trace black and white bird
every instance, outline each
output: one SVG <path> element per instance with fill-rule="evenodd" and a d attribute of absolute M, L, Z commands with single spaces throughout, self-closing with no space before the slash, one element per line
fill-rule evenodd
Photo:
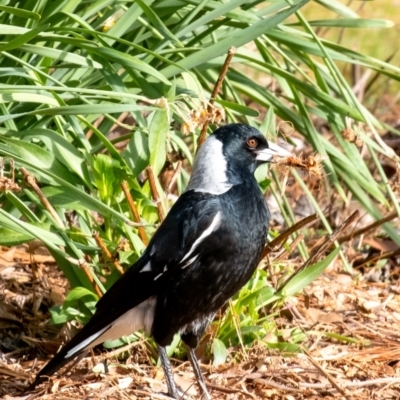
<path fill-rule="evenodd" d="M 270 215 L 266 203 L 254 176 L 257 165 L 273 161 L 274 156 L 289 156 L 289 152 L 267 141 L 257 129 L 243 124 L 230 124 L 216 130 L 204 143 L 196 155 L 190 180 L 185 192 L 180 196 L 155 234 L 141 257 L 105 294 L 97 303 L 95 314 L 79 333 L 68 342 L 38 374 L 31 389 L 86 350 L 106 341 L 129 335 L 140 329 L 152 335 L 158 346 L 159 354 L 165 374 L 169 396 L 179 398 L 165 346 L 170 344 L 175 334 L 179 333 L 188 350 L 188 356 L 204 398 L 210 398 L 194 351 L 199 341 L 216 313 L 250 278 L 258 265 L 266 240 Z"/>

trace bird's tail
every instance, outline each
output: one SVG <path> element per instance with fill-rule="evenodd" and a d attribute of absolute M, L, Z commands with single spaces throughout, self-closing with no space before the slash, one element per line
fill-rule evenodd
<path fill-rule="evenodd" d="M 95 324 L 91 324 L 92 321 L 88 321 L 90 322 L 70 340 L 42 369 L 37 375 L 33 383 L 29 386 L 28 390 L 32 390 L 39 384 L 45 380 L 82 353 L 96 345 L 99 344 L 99 339 L 110 326 L 103 327 L 102 329 L 96 329 Z M 100 340 L 101 343 L 104 340 Z"/>

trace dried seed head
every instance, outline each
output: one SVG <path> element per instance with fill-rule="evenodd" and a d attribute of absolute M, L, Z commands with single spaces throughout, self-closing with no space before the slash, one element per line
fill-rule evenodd
<path fill-rule="evenodd" d="M 359 131 L 361 127 L 358 127 L 357 132 L 354 131 L 352 125 L 352 119 L 346 117 L 346 127 L 345 129 L 341 131 L 341 133 L 344 139 L 352 143 L 355 143 L 357 147 L 361 147 L 363 143 L 363 142 L 360 137 Z"/>
<path fill-rule="evenodd" d="M 22 189 L 15 182 L 15 178 L 14 161 L 11 157 L 9 160 L 11 178 L 8 178 L 4 176 L 4 160 L 1 156 L 0 158 L 0 191 L 4 192 L 9 191 L 19 192 Z"/>
<path fill-rule="evenodd" d="M 2 192 L 11 191 L 15 192 L 19 192 L 21 189 L 13 180 L 5 177 L 1 177 L 0 180 L 0 191 Z"/>
<path fill-rule="evenodd" d="M 313 175 L 320 179 L 322 178 L 322 173 L 323 169 L 322 164 L 323 157 L 319 154 L 315 154 L 304 158 L 301 156 L 297 156 L 281 157 L 275 156 L 273 160 L 279 170 L 286 172 L 286 168 L 291 167 L 304 169 L 311 175 Z"/>
<path fill-rule="evenodd" d="M 184 121 L 182 125 L 180 130 L 182 134 L 186 135 L 193 132 L 197 129 L 201 129 L 206 123 L 213 123 L 218 124 L 225 119 L 225 111 L 221 108 L 215 107 L 214 105 L 210 105 L 207 109 L 203 107 L 196 110 L 191 110 L 189 114 L 188 119 Z"/>

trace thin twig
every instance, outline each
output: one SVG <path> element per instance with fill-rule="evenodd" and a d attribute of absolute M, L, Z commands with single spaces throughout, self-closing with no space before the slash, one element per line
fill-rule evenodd
<path fill-rule="evenodd" d="M 133 218 L 135 222 L 140 223 L 141 221 L 140 216 L 138 210 L 129 190 L 126 180 L 121 183 L 121 186 L 128 204 L 132 217 Z M 144 244 L 147 246 L 148 242 L 146 232 L 143 226 L 139 226 L 138 229 L 139 236 Z"/>
<path fill-rule="evenodd" d="M 286 240 L 289 236 L 295 232 L 308 224 L 313 222 L 317 220 L 318 218 L 317 214 L 313 214 L 302 219 L 286 230 L 276 238 L 266 245 L 262 254 L 261 260 L 275 250 L 275 248 Z"/>
<path fill-rule="evenodd" d="M 93 126 L 96 128 L 98 128 L 105 118 L 105 117 L 106 116 L 102 115 L 98 117 L 96 121 L 94 121 Z M 91 128 L 86 134 L 86 139 L 89 140 L 93 134 L 93 130 Z"/>
<path fill-rule="evenodd" d="M 114 266 L 119 272 L 122 276 L 124 273 L 123 269 L 119 263 L 111 253 L 106 246 L 97 231 L 93 231 L 92 234 L 93 237 L 100 248 L 103 254 Z"/>
<path fill-rule="evenodd" d="M 9 161 L 11 173 L 11 180 L 13 184 L 15 181 L 15 166 L 14 159 L 10 158 Z"/>
<path fill-rule="evenodd" d="M 161 222 L 165 219 L 165 214 L 161 200 L 156 184 L 153 170 L 151 166 L 148 166 L 146 169 L 150 187 L 152 194 L 153 199 L 155 202 L 157 207 L 159 218 Z"/>
<path fill-rule="evenodd" d="M 357 210 L 352 213 L 349 218 L 344 221 L 338 228 L 329 235 L 326 238 L 313 255 L 309 257 L 309 259 L 297 270 L 286 279 L 280 286 L 277 290 L 278 292 L 283 289 L 288 282 L 296 275 L 300 272 L 316 262 L 320 256 L 324 254 L 329 247 L 335 242 L 340 234 L 345 230 L 357 219 L 359 215 L 359 211 Z"/>
<path fill-rule="evenodd" d="M 376 262 L 382 259 L 394 257 L 400 254 L 400 247 L 396 249 L 396 250 L 384 252 L 378 255 L 373 256 L 366 259 L 360 264 L 357 264 L 356 267 L 359 268 L 369 263 Z"/>
<path fill-rule="evenodd" d="M 384 378 L 379 378 L 356 382 L 350 382 L 348 381 L 340 383 L 342 387 L 349 388 L 355 388 L 371 386 L 375 385 L 384 384 L 391 385 L 400 383 L 400 377 L 386 377 Z M 268 380 L 263 378 L 257 378 L 252 380 L 256 383 L 259 383 L 264 385 L 269 386 L 286 391 L 291 392 L 304 392 L 304 390 L 290 387 L 283 385 L 278 384 L 273 381 Z M 307 389 L 311 389 L 328 390 L 329 386 L 324 383 L 319 383 L 299 382 L 298 385 L 300 388 Z"/>
<path fill-rule="evenodd" d="M 180 159 L 177 163 L 176 169 L 174 171 L 173 175 L 170 180 L 165 191 L 165 196 L 166 196 L 171 192 L 172 188 L 176 181 L 180 173 L 182 166 L 182 162 Z"/>
<path fill-rule="evenodd" d="M 104 295 L 94 279 L 92 273 L 89 268 L 86 261 L 84 260 L 77 260 L 71 257 L 67 257 L 67 261 L 68 261 L 75 265 L 78 265 L 84 272 L 91 284 L 99 298 L 100 298 Z"/>
<path fill-rule="evenodd" d="M 262 378 L 258 378 L 251 381 L 261 384 L 265 386 L 269 386 L 274 388 L 290 392 L 303 392 L 303 390 L 301 389 L 294 388 L 279 384 L 271 380 L 269 380 Z"/>
<path fill-rule="evenodd" d="M 228 51 L 228 53 L 219 75 L 219 76 L 215 85 L 208 105 L 207 112 L 211 113 L 215 99 L 217 96 L 227 72 L 231 61 L 236 51 L 236 47 L 231 47 Z M 208 126 L 208 119 L 203 126 L 202 130 L 198 139 L 198 150 L 206 139 L 206 135 Z"/>
<path fill-rule="evenodd" d="M 213 384 L 210 384 L 208 381 L 207 383 L 207 387 L 224 393 L 239 393 L 245 396 L 247 396 L 254 399 L 258 399 L 256 398 L 258 397 L 249 392 L 244 391 L 244 390 L 232 388 L 224 387 Z"/>
<path fill-rule="evenodd" d="M 318 362 L 316 362 L 306 349 L 303 348 L 304 355 L 305 354 L 306 354 L 309 360 L 327 379 L 336 390 L 343 396 L 347 399 L 349 399 L 349 395 L 342 389 L 331 375 L 321 366 L 320 366 Z"/>
<path fill-rule="evenodd" d="M 51 215 L 57 224 L 60 228 L 64 228 L 64 225 L 61 219 L 53 207 L 44 195 L 38 185 L 37 185 L 35 177 L 28 172 L 24 167 L 21 167 L 20 170 L 28 184 L 38 196 L 40 201 L 45 208 Z"/>
<path fill-rule="evenodd" d="M 376 221 L 375 222 L 348 235 L 340 237 L 338 240 L 339 243 L 343 243 L 353 239 L 354 238 L 366 233 L 380 226 L 385 223 L 390 221 L 398 217 L 398 216 L 397 212 L 393 212 L 381 219 Z"/>
<path fill-rule="evenodd" d="M 289 248 L 290 249 L 283 249 L 283 251 L 278 255 L 274 258 L 274 261 L 281 261 L 285 254 L 291 254 L 298 245 L 304 238 L 304 234 L 300 234 L 290 243 Z"/>

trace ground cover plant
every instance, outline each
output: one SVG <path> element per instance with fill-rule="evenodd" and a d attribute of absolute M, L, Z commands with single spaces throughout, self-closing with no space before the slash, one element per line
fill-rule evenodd
<path fill-rule="evenodd" d="M 227 365 L 247 365 L 266 354 L 295 355 L 302 361 L 318 343 L 364 349 L 373 341 L 367 330 L 335 329 L 338 303 L 351 314 L 349 303 L 338 298 L 326 307 L 325 300 L 342 294 L 333 281 L 330 296 L 319 294 L 317 283 L 333 275 L 345 281 L 345 292 L 368 315 L 396 308 L 400 235 L 398 227 L 399 204 L 398 141 L 395 119 L 380 119 L 364 105 L 364 96 L 375 93 L 389 81 L 395 88 L 400 78 L 400 68 L 327 39 L 326 33 L 345 28 L 391 28 L 391 21 L 359 17 L 353 9 L 337 1 L 210 1 L 185 0 L 9 1 L 0 4 L 0 186 L 0 244 L 5 257 L 0 270 L 1 299 L 0 318 L 1 350 L 6 355 L 0 371 L 8 377 L 19 377 L 25 382 L 35 370 L 31 362 L 25 375 L 14 365 L 53 353 L 63 338 L 54 336 L 65 323 L 68 335 L 74 324 L 87 321 L 99 296 L 139 257 L 152 234 L 188 181 L 191 163 L 204 134 L 222 123 L 240 121 L 258 127 L 271 140 L 285 140 L 295 154 L 321 158 L 324 172 L 320 178 L 302 170 L 274 168 L 268 178 L 264 168 L 256 174 L 268 200 L 275 224 L 259 270 L 214 322 L 198 355 L 214 365 L 216 387 L 220 379 L 230 379 L 217 369 Z M 157 360 L 152 341 L 138 334 L 105 344 L 121 362 L 151 366 Z M 354 287 L 366 276 L 387 286 L 381 293 L 356 299 Z M 331 319 L 316 311 L 311 317 L 296 311 L 297 297 L 305 293 L 315 307 L 333 311 Z M 265 375 L 256 376 L 245 390 L 237 385 L 231 395 L 262 396 Z M 314 3 L 333 17 L 315 19 L 307 7 L 307 20 L 302 9 Z M 4 379 L 2 395 L 23 389 L 24 384 Z M 212 95 L 222 67 L 232 46 L 230 62 L 217 93 Z M 384 324 L 377 329 L 394 349 L 397 338 Z M 314 390 L 342 392 L 332 382 L 332 377 L 319 370 L 328 382 Z M 177 359 L 184 360 L 178 337 L 169 350 Z M 399 320 L 394 313 L 382 316 L 394 332 Z M 313 324 L 322 317 L 327 325 L 317 330 Z M 18 253 L 19 274 L 15 275 L 14 252 Z M 391 357 L 381 355 L 381 362 L 396 360 L 393 349 Z M 137 390 L 143 384 L 129 382 L 128 388 Z M 257 374 L 266 373 L 262 366 L 257 366 Z M 359 371 L 350 376 L 366 379 Z M 353 81 L 349 71 L 362 77 Z M 399 381 L 381 381 L 389 386 Z M 321 277 L 327 266 L 331 271 Z M 354 277 L 351 284 L 344 276 Z M 361 221 L 353 212 L 359 210 Z"/>

